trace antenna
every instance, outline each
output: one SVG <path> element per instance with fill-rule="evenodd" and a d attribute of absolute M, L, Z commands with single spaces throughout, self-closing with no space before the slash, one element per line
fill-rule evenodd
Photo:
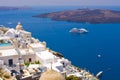
<path fill-rule="evenodd" d="M 51 63 L 51 71 L 52 69 L 52 62 L 53 64 L 52 60 L 50 63 Z"/>

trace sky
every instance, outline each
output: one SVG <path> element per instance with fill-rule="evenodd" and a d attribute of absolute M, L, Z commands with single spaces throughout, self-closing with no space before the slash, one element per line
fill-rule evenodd
<path fill-rule="evenodd" d="M 120 0 L 0 0 L 0 6 L 98 6 L 96 5 L 101 6 L 120 6 Z"/>

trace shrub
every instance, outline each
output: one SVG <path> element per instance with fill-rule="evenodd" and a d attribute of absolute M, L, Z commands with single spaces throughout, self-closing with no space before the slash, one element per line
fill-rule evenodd
<path fill-rule="evenodd" d="M 40 63 L 39 59 L 38 61 L 35 61 L 35 64 L 40 64 Z"/>
<path fill-rule="evenodd" d="M 30 64 L 30 62 L 25 62 L 25 65 L 28 67 Z"/>
<path fill-rule="evenodd" d="M 82 80 L 82 78 L 79 78 L 75 76 L 70 76 L 65 78 L 67 79 L 65 80 Z"/>

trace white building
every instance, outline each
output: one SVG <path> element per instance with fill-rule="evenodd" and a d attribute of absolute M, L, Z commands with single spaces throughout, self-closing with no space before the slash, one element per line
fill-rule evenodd
<path fill-rule="evenodd" d="M 55 56 L 50 52 L 46 50 L 47 51 L 43 51 L 36 53 L 36 59 L 41 61 L 41 63 L 45 65 L 46 64 L 53 62 L 56 62 L 57 59 L 56 56 Z"/>
<path fill-rule="evenodd" d="M 5 36 L 12 37 L 10 38 L 15 38 L 16 34 L 16 30 L 12 28 L 8 30 L 5 34 Z"/>
<path fill-rule="evenodd" d="M 0 50 L 0 59 L 3 60 L 5 65 L 9 65 L 12 66 L 14 64 L 18 63 L 18 54 L 15 49 L 11 48 L 12 49 L 6 49 Z"/>

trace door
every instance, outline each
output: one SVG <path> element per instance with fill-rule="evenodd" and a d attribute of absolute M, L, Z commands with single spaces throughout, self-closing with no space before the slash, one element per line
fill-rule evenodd
<path fill-rule="evenodd" d="M 32 62 L 32 60 L 33 59 L 29 58 L 29 62 Z"/>
<path fill-rule="evenodd" d="M 10 67 L 11 66 L 13 65 L 13 59 L 9 59 L 8 62 Z"/>

